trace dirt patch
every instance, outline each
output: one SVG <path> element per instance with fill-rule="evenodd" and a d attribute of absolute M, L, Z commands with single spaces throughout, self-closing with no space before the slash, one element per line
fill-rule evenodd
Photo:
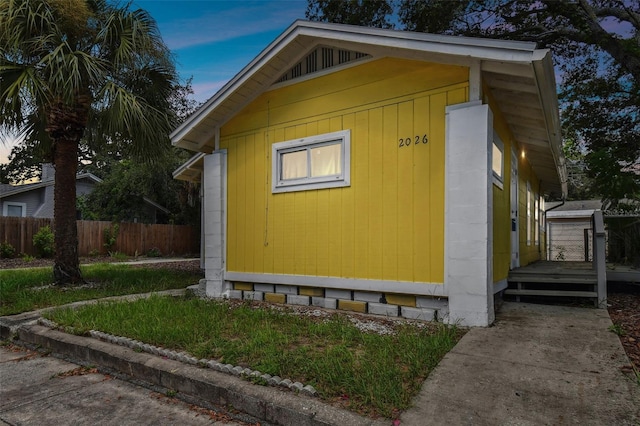
<path fill-rule="evenodd" d="M 608 300 L 609 306 L 608 311 L 614 326 L 613 332 L 619 335 L 620 340 L 632 365 L 626 367 L 626 370 L 632 371 L 632 366 L 640 373 L 640 291 L 632 293 L 614 293 L 608 295 Z"/>

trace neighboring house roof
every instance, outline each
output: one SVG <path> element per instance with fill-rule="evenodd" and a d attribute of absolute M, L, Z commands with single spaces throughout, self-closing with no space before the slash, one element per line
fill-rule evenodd
<path fill-rule="evenodd" d="M 0 188 L 0 199 L 7 198 L 19 194 L 54 185 L 54 179 L 50 178 L 36 183 L 17 185 L 5 185 Z M 77 181 L 86 179 L 95 184 L 103 182 L 101 181 L 103 180 L 91 173 L 78 173 L 76 179 Z M 169 210 L 146 197 L 142 197 L 144 202 L 169 215 Z"/>
<path fill-rule="evenodd" d="M 170 135 L 173 144 L 196 152 L 209 153 L 217 148 L 220 127 L 263 92 L 288 83 L 282 82 L 283 74 L 320 46 L 330 46 L 353 51 L 373 59 L 392 57 L 430 62 L 468 66 L 471 76 L 481 76 L 495 98 L 518 144 L 523 147 L 531 165 L 548 190 L 566 194 L 566 171 L 561 146 L 561 134 L 553 64 L 549 49 L 537 49 L 534 43 L 440 35 L 317 22 L 296 21 Z M 177 178 L 187 179 L 188 167 L 176 170 Z M 324 74 L 320 71 L 303 77 L 309 78 Z M 470 91 L 482 92 L 480 87 L 472 87 Z"/>
<path fill-rule="evenodd" d="M 10 188 L 5 188 L 4 191 L 0 192 L 0 198 L 4 198 L 29 191 L 50 186 L 54 184 L 54 179 L 48 179 L 39 182 L 27 184 L 15 185 L 10 185 L 9 184 Z M 96 176 L 90 173 L 81 173 L 77 175 L 77 180 L 84 179 L 88 179 L 97 183 L 103 182 L 102 180 Z"/>
<path fill-rule="evenodd" d="M 595 210 L 601 210 L 603 206 L 602 200 L 574 200 L 572 201 L 546 203 L 545 208 L 547 211 L 547 218 L 558 218 L 581 217 L 587 217 L 592 215 Z"/>

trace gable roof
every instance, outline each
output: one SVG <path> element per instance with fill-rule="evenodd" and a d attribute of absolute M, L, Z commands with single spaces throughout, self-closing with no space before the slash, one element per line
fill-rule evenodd
<path fill-rule="evenodd" d="M 45 187 L 50 186 L 54 184 L 54 179 L 47 179 L 39 182 L 27 184 L 15 185 L 6 185 L 0 193 L 0 198 L 3 198 L 26 192 Z M 81 173 L 77 175 L 76 180 L 87 179 L 92 181 L 95 183 L 99 183 L 103 181 L 96 176 L 91 173 Z"/>
<path fill-rule="evenodd" d="M 495 98 L 517 142 L 523 149 L 546 190 L 566 194 L 566 172 L 561 147 L 560 124 L 553 66 L 550 51 L 546 49 L 536 49 L 535 43 L 440 35 L 297 20 L 173 132 L 170 136 L 174 145 L 197 152 L 210 153 L 216 148 L 216 138 L 220 128 L 244 107 L 281 80 L 284 74 L 320 46 L 331 46 L 374 58 L 391 57 L 465 66 L 479 70 L 483 80 Z"/>
<path fill-rule="evenodd" d="M 5 198 L 30 191 L 54 185 L 54 179 L 50 178 L 36 183 L 17 185 L 5 185 L 0 192 L 0 199 Z M 86 179 L 96 184 L 103 182 L 103 180 L 91 173 L 86 172 L 77 174 L 76 181 Z M 143 201 L 148 204 L 167 214 L 171 213 L 168 209 L 158 204 L 152 200 L 146 197 L 143 197 Z"/>

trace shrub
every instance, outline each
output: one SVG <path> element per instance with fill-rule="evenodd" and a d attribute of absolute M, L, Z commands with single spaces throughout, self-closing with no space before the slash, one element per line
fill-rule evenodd
<path fill-rule="evenodd" d="M 41 228 L 33 237 L 33 244 L 39 256 L 44 258 L 52 256 L 55 250 L 54 245 L 54 236 L 49 226 L 46 226 Z"/>
<path fill-rule="evenodd" d="M 116 243 L 119 232 L 119 225 L 115 223 L 110 226 L 104 229 L 103 233 L 104 241 L 104 246 L 110 255 Z"/>
<path fill-rule="evenodd" d="M 11 244 L 6 241 L 2 243 L 0 243 L 0 258 L 12 258 L 14 257 L 16 253 L 15 249 Z"/>
<path fill-rule="evenodd" d="M 160 249 L 156 248 L 158 247 L 154 247 L 150 249 L 149 249 L 147 253 L 147 257 L 161 257 L 162 255 Z"/>

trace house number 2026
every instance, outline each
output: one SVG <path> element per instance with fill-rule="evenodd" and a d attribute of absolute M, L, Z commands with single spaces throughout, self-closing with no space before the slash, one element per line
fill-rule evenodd
<path fill-rule="evenodd" d="M 421 136 L 417 135 L 411 138 L 400 138 L 399 141 L 399 148 L 412 146 L 412 144 L 417 147 L 418 146 L 422 144 L 427 144 L 428 142 L 428 136 L 425 134 Z"/>

